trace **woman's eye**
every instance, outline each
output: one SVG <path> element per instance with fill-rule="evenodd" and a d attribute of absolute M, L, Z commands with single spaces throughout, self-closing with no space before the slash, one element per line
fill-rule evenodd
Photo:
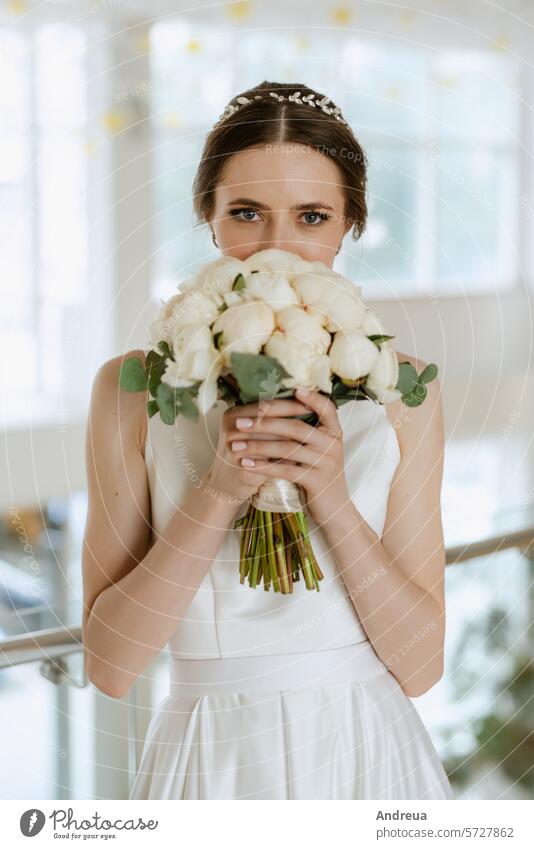
<path fill-rule="evenodd" d="M 249 214 L 255 215 L 257 211 L 250 208 L 238 208 L 230 210 L 230 215 L 237 218 L 242 215 L 251 215 Z M 245 217 L 240 220 L 250 221 L 255 220 L 250 217 Z"/>
<path fill-rule="evenodd" d="M 323 213 L 314 211 L 304 213 L 305 216 L 315 216 L 315 220 L 311 221 L 310 220 L 306 221 L 307 224 L 316 225 L 323 221 L 328 220 L 330 216 L 326 213 Z"/>

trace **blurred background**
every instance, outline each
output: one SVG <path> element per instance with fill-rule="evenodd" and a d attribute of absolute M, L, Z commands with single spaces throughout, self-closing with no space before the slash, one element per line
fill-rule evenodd
<path fill-rule="evenodd" d="M 162 653 L 123 701 L 109 698 L 84 681 L 80 650 L 81 592 L 80 555 L 86 508 L 84 433 L 92 379 L 103 360 L 147 343 L 147 327 L 163 299 L 198 265 L 218 256 L 206 227 L 195 224 L 191 207 L 191 185 L 205 135 L 233 95 L 266 79 L 307 84 L 326 94 L 340 106 L 369 156 L 369 226 L 359 243 L 347 238 L 334 267 L 362 285 L 362 294 L 396 338 L 395 348 L 440 366 L 447 440 L 442 502 L 448 561 L 446 673 L 437 686 L 413 701 L 429 730 L 459 798 L 531 798 L 534 789 L 533 584 L 534 490 L 532 359 L 532 304 L 534 261 L 534 72 L 531 65 L 534 5 L 530 0 L 457 2 L 453 0 L 323 3 L 273 0 L 197 5 L 183 2 L 103 1 L 0 2 L 0 216 L 1 250 L 0 345 L 3 444 L 0 459 L 0 797 L 5 798 L 127 798 L 152 708 L 167 694 L 166 656 Z"/>

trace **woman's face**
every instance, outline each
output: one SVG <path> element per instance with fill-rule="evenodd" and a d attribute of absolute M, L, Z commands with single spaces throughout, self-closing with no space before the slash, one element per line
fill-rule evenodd
<path fill-rule="evenodd" d="M 345 197 L 343 191 L 341 173 L 334 161 L 308 146 L 292 143 L 274 143 L 239 151 L 227 160 L 216 189 L 213 214 L 209 222 L 222 254 L 244 259 L 260 250 L 274 248 L 291 251 L 308 260 L 318 260 L 331 267 L 342 238 L 352 225 L 345 219 Z"/>

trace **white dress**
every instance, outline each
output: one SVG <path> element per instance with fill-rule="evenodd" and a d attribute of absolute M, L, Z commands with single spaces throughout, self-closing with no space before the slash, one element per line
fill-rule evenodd
<path fill-rule="evenodd" d="M 435 748 L 413 704 L 375 652 L 366 635 L 321 532 L 309 518 L 313 548 L 324 575 L 319 591 L 307 591 L 303 580 L 294 584 L 292 595 L 239 583 L 239 530 L 229 530 L 210 569 L 168 643 L 170 662 L 170 693 L 157 707 L 149 724 L 130 799 L 453 799 L 451 787 Z M 151 496 L 153 530 L 160 534 L 190 487 L 197 486 L 215 455 L 219 420 L 227 405 L 219 401 L 202 423 L 192 423 L 180 415 L 173 426 L 163 424 L 158 414 L 149 420 L 145 452 Z M 389 489 L 401 456 L 396 432 L 384 408 L 367 399 L 342 405 L 338 411 L 344 434 L 346 477 L 352 501 L 380 538 L 384 527 Z"/>

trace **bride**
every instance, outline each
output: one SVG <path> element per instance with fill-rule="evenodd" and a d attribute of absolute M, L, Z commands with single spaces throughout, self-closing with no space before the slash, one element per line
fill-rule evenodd
<path fill-rule="evenodd" d="M 121 355 L 102 364 L 93 383 L 86 444 L 89 506 L 83 546 L 83 642 L 87 676 L 98 689 L 114 698 L 123 698 L 158 653 L 169 647 L 171 690 L 152 715 L 130 799 L 452 799 L 451 787 L 433 744 L 410 698 L 426 693 L 443 675 L 444 627 L 444 549 L 440 504 L 444 443 L 439 381 L 429 383 L 427 400 L 418 408 L 404 408 L 401 401 L 382 406 L 366 399 L 338 408 L 325 395 L 297 390 L 295 398 L 257 403 L 229 410 L 221 400 L 199 425 L 178 416 L 174 429 L 146 415 L 146 395 L 118 390 Z M 194 206 L 199 219 L 210 226 L 214 243 L 225 257 L 243 259 L 259 251 L 287 251 L 331 266 L 347 232 L 358 238 L 366 226 L 366 156 L 337 106 L 307 86 L 264 82 L 234 98 L 206 138 L 194 184 Z M 324 576 L 319 593 L 296 584 L 293 594 L 262 593 L 238 582 L 239 542 L 234 523 L 262 482 L 274 477 L 299 482 L 305 496 L 314 550 Z M 294 417 L 313 410 L 320 419 L 315 428 Z M 397 351 L 421 372 L 426 363 Z M 143 360 L 146 351 L 131 351 Z"/>

